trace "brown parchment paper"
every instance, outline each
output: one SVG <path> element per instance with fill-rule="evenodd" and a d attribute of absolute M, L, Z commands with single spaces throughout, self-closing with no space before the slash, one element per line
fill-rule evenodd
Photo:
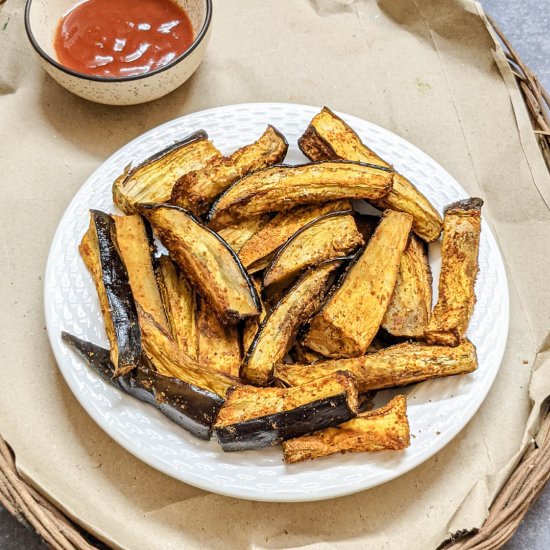
<path fill-rule="evenodd" d="M 23 0 L 8 0 L 0 14 L 0 243 L 2 271 L 0 285 L 0 430 L 15 450 L 19 471 L 81 524 L 111 545 L 127 548 L 365 548 L 418 549 L 435 548 L 450 532 L 480 526 L 496 492 L 531 440 L 543 399 L 550 393 L 549 301 L 544 298 L 550 270 L 550 180 L 539 152 L 522 101 L 502 53 L 487 26 L 479 6 L 468 0 L 216 0 L 213 33 L 205 62 L 187 84 L 164 99 L 140 107 L 115 108 L 88 103 L 63 90 L 43 72 L 25 37 L 22 20 Z M 511 321 L 507 351 L 497 380 L 478 414 L 452 443 L 425 464 L 386 485 L 332 501 L 291 505 L 250 502 L 211 494 L 170 479 L 138 461 L 112 441 L 92 422 L 70 393 L 56 367 L 47 339 L 42 309 L 42 277 L 49 245 L 61 214 L 82 182 L 107 156 L 139 134 L 176 116 L 214 106 L 251 101 L 296 102 L 329 107 L 365 118 L 398 133 L 427 152 L 457 178 L 470 193 L 486 198 L 485 214 L 496 232 L 507 266 L 510 287 Z"/>

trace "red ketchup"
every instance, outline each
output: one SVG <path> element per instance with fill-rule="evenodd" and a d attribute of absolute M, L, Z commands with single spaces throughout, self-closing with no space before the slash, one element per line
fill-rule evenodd
<path fill-rule="evenodd" d="M 189 18 L 183 9 L 171 0 L 86 0 L 73 8 L 60 20 L 54 42 L 54 46 L 58 61 L 64 66 L 80 73 L 109 78 L 126 77 L 146 73 L 164 66 L 179 56 L 190 47 L 194 39 L 193 29 Z"/>

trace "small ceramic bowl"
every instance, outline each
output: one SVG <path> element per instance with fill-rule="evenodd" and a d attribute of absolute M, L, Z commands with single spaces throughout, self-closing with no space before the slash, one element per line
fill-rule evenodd
<path fill-rule="evenodd" d="M 56 81 L 68 90 L 81 97 L 99 103 L 114 105 L 130 105 L 148 102 L 166 95 L 184 83 L 198 67 L 203 60 L 210 33 L 212 13 L 212 0 L 175 0 L 187 13 L 194 29 L 195 39 L 189 49 L 165 66 L 145 74 L 115 78 L 108 78 L 83 74 L 63 66 L 56 59 L 53 43 L 58 23 L 64 14 L 77 4 L 77 0 L 27 0 L 25 15 L 25 23 L 26 31 L 32 45 L 38 54 L 45 69 Z"/>

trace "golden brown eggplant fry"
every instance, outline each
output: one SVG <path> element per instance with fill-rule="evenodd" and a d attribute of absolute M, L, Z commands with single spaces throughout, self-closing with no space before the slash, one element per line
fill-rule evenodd
<path fill-rule="evenodd" d="M 272 126 L 268 126 L 264 133 L 257 141 L 238 150 L 229 157 L 214 158 L 201 169 L 188 173 L 181 177 L 173 188 L 171 202 L 187 209 L 196 215 L 201 215 L 207 211 L 215 199 L 237 180 L 251 173 L 282 162 L 288 150 L 288 144 L 283 136 Z"/>
<path fill-rule="evenodd" d="M 152 366 L 162 375 L 175 377 L 201 388 L 208 389 L 224 398 L 229 388 L 240 385 L 239 380 L 235 378 L 201 365 L 181 350 L 166 330 L 156 323 L 151 316 L 144 312 L 138 305 L 139 323 L 141 328 L 143 349 Z"/>
<path fill-rule="evenodd" d="M 432 278 L 425 245 L 416 236 L 412 235 L 406 248 L 401 258 L 400 266 L 396 283 L 392 298 L 382 322 L 382 328 L 394 336 L 422 339 L 427 327 L 431 311 L 432 299 Z"/>
<path fill-rule="evenodd" d="M 131 215 L 127 216 L 112 216 L 115 223 L 117 245 L 127 270 L 133 296 L 136 302 L 161 325 L 167 329 L 169 326 L 154 270 L 153 262 L 152 235 L 146 226 L 146 223 L 140 215 Z"/>
<path fill-rule="evenodd" d="M 272 212 L 286 211 L 301 204 L 312 204 L 348 198 L 378 199 L 388 194 L 392 187 L 393 171 L 387 168 L 372 165 L 343 161 L 327 161 L 294 166 L 279 166 L 267 168 L 244 177 L 229 188 L 213 205 L 208 216 L 211 226 L 216 229 L 225 227 L 240 219 Z"/>
<path fill-rule="evenodd" d="M 358 396 L 353 378 L 345 373 L 337 372 L 328 375 L 321 380 L 316 380 L 299 388 L 261 388 L 243 385 L 234 389 L 227 397 L 226 403 L 221 410 L 216 423 L 216 427 L 228 426 L 252 418 L 267 416 L 279 412 L 291 410 L 311 402 L 329 397 L 341 392 L 343 387 L 348 396 L 349 406 L 353 411 L 357 411 L 358 405 Z"/>
<path fill-rule="evenodd" d="M 261 284 L 257 278 L 251 278 L 256 289 L 261 305 L 261 311 L 259 316 L 247 319 L 243 322 L 242 341 L 242 350 L 246 353 L 253 341 L 258 331 L 260 326 L 267 314 L 267 309 L 262 299 Z"/>
<path fill-rule="evenodd" d="M 218 233 L 229 245 L 238 254 L 248 240 L 261 230 L 268 222 L 271 218 L 271 215 L 264 215 L 258 217 L 250 218 L 246 220 L 242 220 L 237 224 L 229 226 L 220 230 Z"/>
<path fill-rule="evenodd" d="M 327 214 L 309 223 L 292 236 L 277 252 L 264 274 L 264 286 L 283 283 L 296 277 L 307 268 L 338 257 L 343 257 L 353 253 L 364 244 L 362 236 L 358 231 L 351 211 L 341 211 Z"/>
<path fill-rule="evenodd" d="M 357 414 L 358 406 L 358 396 L 353 381 L 353 377 L 346 373 L 335 373 L 321 380 L 296 388 L 283 389 L 279 388 L 257 388 L 249 386 L 242 386 L 229 392 L 216 421 L 215 432 L 218 439 L 225 451 L 257 449 L 278 443 L 289 438 L 296 437 L 345 422 Z"/>
<path fill-rule="evenodd" d="M 97 235 L 94 229 L 93 222 L 91 218 L 89 227 L 86 233 L 85 233 L 79 246 L 79 252 L 88 270 L 92 276 L 96 289 L 105 326 L 106 333 L 109 341 L 111 353 L 111 360 L 115 366 L 118 362 L 118 351 L 117 340 L 113 323 L 110 313 L 110 307 L 102 278 Z"/>
<path fill-rule="evenodd" d="M 427 342 L 455 346 L 464 339 L 476 300 L 474 288 L 478 270 L 478 256 L 481 226 L 481 208 L 484 202 L 478 198 L 471 198 L 450 205 L 446 210 L 444 220 L 444 233 L 441 254 L 442 260 L 438 299 L 425 335 Z"/>
<path fill-rule="evenodd" d="M 198 340 L 196 323 L 197 297 L 195 292 L 185 276 L 172 261 L 169 256 L 161 256 L 158 261 L 157 278 L 171 333 L 179 348 L 193 359 L 198 359 Z"/>
<path fill-rule="evenodd" d="M 402 253 L 406 245 L 411 227 L 412 218 L 409 214 L 388 210 L 384 215 L 373 236 L 365 249 L 351 265 L 341 285 L 330 297 L 319 313 L 313 319 L 304 341 L 307 346 L 326 357 L 346 357 L 363 355 L 377 333 L 393 293 Z"/>
<path fill-rule="evenodd" d="M 217 419 L 216 427 L 223 427 L 238 423 L 251 418 L 265 416 L 282 411 L 284 406 L 283 401 L 285 393 L 285 389 L 281 388 L 258 388 L 246 385 L 228 395 L 224 408 L 220 412 Z"/>
<path fill-rule="evenodd" d="M 237 378 L 239 377 L 239 373 L 241 361 L 240 336 L 237 327 L 233 326 L 223 325 L 210 307 L 208 303 L 203 300 L 200 303 L 197 320 L 198 350 L 198 362 L 202 365 Z"/>
<path fill-rule="evenodd" d="M 263 386 L 269 382 L 274 366 L 282 360 L 291 347 L 295 336 L 300 326 L 309 319 L 322 304 L 332 274 L 341 262 L 329 262 L 305 273 L 295 285 L 291 288 L 263 321 L 243 361 L 242 376 L 254 385 Z"/>
<path fill-rule="evenodd" d="M 274 378 L 286 385 L 293 386 L 305 384 L 337 371 L 346 371 L 354 375 L 360 393 L 412 384 L 430 379 L 474 372 L 477 368 L 477 357 L 474 345 L 468 340 L 456 347 L 439 346 L 416 343 L 404 343 L 388 347 L 361 357 L 317 362 L 312 365 L 307 364 L 277 365 L 274 372 Z"/>
<path fill-rule="evenodd" d="M 114 377 L 127 374 L 138 365 L 141 354 L 141 340 L 135 303 L 126 267 L 116 244 L 116 233 L 114 220 L 111 215 L 95 210 L 91 210 L 89 228 L 83 237 L 79 247 L 80 254 L 93 279 L 97 292 L 108 338 L 110 343 L 110 358 L 114 368 Z"/>
<path fill-rule="evenodd" d="M 284 461 L 289 464 L 339 453 L 354 452 L 366 452 L 386 450 L 402 450 L 410 446 L 410 430 L 406 412 L 407 406 L 405 397 L 399 394 L 386 405 L 378 409 L 362 413 L 355 418 L 337 426 L 283 442 Z"/>
<path fill-rule="evenodd" d="M 220 158 L 221 154 L 211 142 L 207 140 L 205 132 L 198 132 L 155 155 L 133 169 L 128 169 L 113 183 L 113 196 L 114 202 L 124 213 L 131 214 L 136 211 L 136 206 L 142 203 L 162 203 L 170 200 L 173 186 L 180 177 L 191 171 L 200 169 L 215 158 Z"/>
<path fill-rule="evenodd" d="M 259 299 L 249 278 L 238 258 L 226 242 L 210 229 L 202 224 L 187 211 L 172 205 L 142 205 L 141 211 L 150 220 L 160 239 L 169 251 L 173 259 L 201 294 L 207 300 L 223 322 L 233 324 L 243 319 L 259 315 Z"/>
<path fill-rule="evenodd" d="M 322 111 L 313 118 L 305 133 L 299 140 L 299 146 L 306 156 L 313 161 L 341 159 L 375 164 L 386 166 L 391 166 L 363 143 L 355 131 L 329 109 L 324 107 Z M 386 208 L 405 212 L 413 215 L 413 231 L 423 239 L 429 242 L 437 239 L 441 233 L 442 225 L 441 217 L 431 204 L 408 179 L 396 171 L 392 190 L 388 195 L 380 199 L 370 201 L 376 206 L 382 209 Z"/>
<path fill-rule="evenodd" d="M 159 374 L 143 355 L 135 370 L 127 375 L 117 378 L 113 378 L 113 366 L 110 361 L 108 351 L 96 345 L 78 338 L 62 331 L 62 340 L 81 356 L 90 368 L 106 382 L 134 398 L 153 406 L 172 421 L 199 438 L 205 440 L 210 440 L 213 425 L 220 409 L 224 402 L 224 398 L 204 387 L 199 387 L 176 378 Z"/>
<path fill-rule="evenodd" d="M 351 209 L 351 202 L 347 200 L 339 200 L 317 205 L 308 205 L 295 208 L 287 212 L 283 212 L 274 216 L 265 226 L 251 237 L 243 246 L 239 252 L 239 258 L 250 273 L 262 270 L 266 267 L 278 248 L 284 244 L 287 240 L 301 228 L 312 221 L 327 213 Z"/>

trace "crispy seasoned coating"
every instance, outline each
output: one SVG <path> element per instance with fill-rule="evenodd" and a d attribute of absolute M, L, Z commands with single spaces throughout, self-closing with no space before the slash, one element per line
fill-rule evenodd
<path fill-rule="evenodd" d="M 218 233 L 236 253 L 239 253 L 248 240 L 261 230 L 271 218 L 269 214 L 242 220 L 235 224 L 222 229 Z"/>
<path fill-rule="evenodd" d="M 421 339 L 428 325 L 432 303 L 432 277 L 425 244 L 413 234 L 402 256 L 396 283 L 392 297 L 382 323 L 382 328 L 394 336 Z"/>
<path fill-rule="evenodd" d="M 296 437 L 345 422 L 357 414 L 358 406 L 358 398 L 352 376 L 346 373 L 335 373 L 325 378 L 297 388 L 257 388 L 250 386 L 242 386 L 229 392 L 215 424 L 215 433 L 224 451 L 257 449 L 279 443 L 289 438 Z"/>
<path fill-rule="evenodd" d="M 222 322 L 234 324 L 243 319 L 259 315 L 259 301 L 255 290 L 247 274 L 235 253 L 231 249 L 217 234 L 194 218 L 190 213 L 176 206 L 164 205 L 141 205 L 141 211 L 150 221 L 161 241 L 169 251 L 173 259 L 203 297 L 210 303 Z"/>
<path fill-rule="evenodd" d="M 199 364 L 198 362 L 180 350 L 168 332 L 154 321 L 151 316 L 144 312 L 138 305 L 139 323 L 142 335 L 143 350 L 150 363 L 160 374 L 177 378 L 201 388 L 206 389 L 224 397 L 229 389 L 240 384 L 239 380 Z"/>
<path fill-rule="evenodd" d="M 250 347 L 259 329 L 267 314 L 267 308 L 262 299 L 261 286 L 259 279 L 253 277 L 252 280 L 260 301 L 260 306 L 261 310 L 259 316 L 246 319 L 243 324 L 242 335 L 242 349 L 245 354 Z"/>
<path fill-rule="evenodd" d="M 316 380 L 299 388 L 266 388 L 243 385 L 235 388 L 227 395 L 226 403 L 219 415 L 215 427 L 223 427 L 255 418 L 263 417 L 279 412 L 288 411 L 312 402 L 332 397 L 341 393 L 350 393 L 347 397 L 351 411 L 357 411 L 358 403 L 358 398 L 353 378 L 346 373 L 336 372 L 328 375 L 321 380 Z"/>
<path fill-rule="evenodd" d="M 264 274 L 264 287 L 292 280 L 309 267 L 321 264 L 325 261 L 350 255 L 364 244 L 363 239 L 357 228 L 351 211 L 341 211 L 327 214 L 309 223 L 292 236 L 277 252 Z"/>
<path fill-rule="evenodd" d="M 410 446 L 410 430 L 406 410 L 406 398 L 402 395 L 397 395 L 385 406 L 375 410 L 366 412 L 336 427 L 332 427 L 315 433 L 283 442 L 284 460 L 289 464 L 339 453 L 354 452 L 366 452 L 386 450 L 402 450 Z"/>
<path fill-rule="evenodd" d="M 207 140 L 207 134 L 201 131 L 194 134 L 159 153 L 132 169 L 127 169 L 115 181 L 113 185 L 113 201 L 124 213 L 131 214 L 135 212 L 137 205 L 144 203 L 161 203 L 170 201 L 173 187 L 178 178 L 191 171 L 198 170 L 216 158 L 222 158 L 221 154 L 211 142 Z"/>
<path fill-rule="evenodd" d="M 282 212 L 276 215 L 261 229 L 251 237 L 243 246 L 239 252 L 239 258 L 250 273 L 262 270 L 266 267 L 275 253 L 290 237 L 307 224 L 327 213 L 351 209 L 351 204 L 349 200 L 339 200 L 317 205 L 310 205 L 300 206 L 286 212 Z M 223 234 L 225 229 L 221 229 L 219 234 Z"/>
<path fill-rule="evenodd" d="M 169 419 L 199 438 L 205 440 L 209 440 L 217 414 L 224 401 L 223 397 L 204 388 L 185 382 L 178 378 L 162 375 L 144 361 L 140 362 L 136 369 L 125 375 L 113 379 L 113 366 L 110 360 L 108 351 L 94 344 L 87 342 L 65 332 L 61 332 L 63 341 L 80 354 L 90 367 L 94 371 L 107 383 L 135 398 L 156 408 Z"/>
<path fill-rule="evenodd" d="M 93 214 L 90 219 L 90 223 L 87 231 L 84 235 L 79 246 L 79 252 L 87 268 L 91 275 L 95 285 L 104 321 L 105 329 L 109 342 L 111 360 L 115 366 L 118 364 L 118 353 L 117 338 L 110 312 L 110 306 L 105 287 L 102 278 L 102 271 L 99 250 L 98 236 L 94 224 Z"/>
<path fill-rule="evenodd" d="M 478 256 L 481 226 L 481 209 L 483 201 L 477 197 L 451 204 L 446 210 L 444 218 L 444 232 L 441 253 L 442 260 L 438 300 L 425 333 L 426 341 L 433 343 L 455 346 L 464 340 L 476 298 L 474 288 L 478 270 Z"/>
<path fill-rule="evenodd" d="M 257 141 L 238 150 L 228 157 L 214 157 L 202 168 L 185 174 L 179 178 L 172 191 L 171 203 L 187 209 L 196 215 L 200 215 L 206 212 L 217 197 L 239 179 L 253 172 L 283 162 L 289 146 L 283 135 L 270 125 Z"/>
<path fill-rule="evenodd" d="M 285 294 L 281 300 L 266 317 L 262 323 L 243 361 L 242 376 L 252 384 L 262 386 L 269 382 L 274 366 L 283 360 L 293 343 L 294 338 L 300 326 L 310 318 L 321 305 L 325 295 L 331 275 L 341 262 L 330 262 L 306 272 L 294 286 Z"/>
<path fill-rule="evenodd" d="M 298 142 L 301 149 L 308 158 L 313 161 L 341 159 L 376 164 L 384 166 L 391 166 L 364 144 L 354 130 L 325 106 L 322 111 L 313 118 L 304 134 Z M 430 203 L 407 178 L 396 172 L 393 187 L 389 194 L 380 199 L 371 201 L 374 205 L 382 209 L 388 208 L 405 212 L 413 215 L 413 231 L 423 239 L 429 242 L 438 239 L 442 229 L 442 221 L 440 215 Z"/>
<path fill-rule="evenodd" d="M 114 367 L 114 377 L 126 374 L 135 368 L 139 362 L 141 354 L 141 340 L 135 303 L 127 271 L 116 242 L 116 233 L 114 219 L 108 214 L 95 210 L 90 210 L 90 225 L 79 246 L 79 252 L 94 281 L 110 346 L 110 357 Z"/>
<path fill-rule="evenodd" d="M 361 393 L 388 388 L 404 386 L 431 379 L 473 372 L 477 369 L 477 357 L 475 347 L 470 341 L 466 341 L 455 347 L 452 347 L 414 343 L 404 343 L 388 347 L 361 357 L 326 361 L 319 361 L 314 364 L 280 364 L 275 367 L 274 378 L 286 385 L 293 386 L 305 384 L 334 372 L 339 371 L 349 372 L 355 377 L 358 389 Z"/>
<path fill-rule="evenodd" d="M 411 227 L 412 218 L 409 214 L 389 210 L 384 213 L 383 218 L 362 254 L 351 264 L 340 287 L 332 294 L 325 305 L 313 319 L 304 341 L 307 346 L 326 357 L 349 357 L 363 355 L 376 335 L 392 296 L 398 274 L 401 257 L 406 245 Z"/>
<path fill-rule="evenodd" d="M 198 358 L 198 339 L 196 326 L 197 302 L 197 296 L 190 283 L 185 276 L 172 261 L 169 256 L 161 256 L 158 261 L 157 278 L 164 306 L 169 323 L 169 327 L 173 338 L 181 350 L 194 359 Z"/>
<path fill-rule="evenodd" d="M 197 319 L 198 355 L 198 362 L 202 365 L 234 377 L 239 377 L 239 373 L 241 361 L 240 336 L 237 327 L 222 324 L 207 302 L 203 300 L 200 303 Z"/>
<path fill-rule="evenodd" d="M 112 216 L 115 223 L 117 247 L 126 267 L 134 300 L 160 324 L 165 328 L 169 327 L 168 321 L 157 282 L 153 261 L 153 253 L 151 236 L 142 217 L 136 214 L 127 216 Z"/>
<path fill-rule="evenodd" d="M 210 225 L 217 230 L 232 224 L 237 220 L 270 212 L 286 211 L 301 204 L 313 204 L 342 199 L 378 199 L 388 194 L 392 187 L 393 171 L 384 167 L 345 161 L 328 161 L 294 166 L 277 166 L 264 169 L 244 177 L 229 188 L 213 205 L 208 215 Z"/>

